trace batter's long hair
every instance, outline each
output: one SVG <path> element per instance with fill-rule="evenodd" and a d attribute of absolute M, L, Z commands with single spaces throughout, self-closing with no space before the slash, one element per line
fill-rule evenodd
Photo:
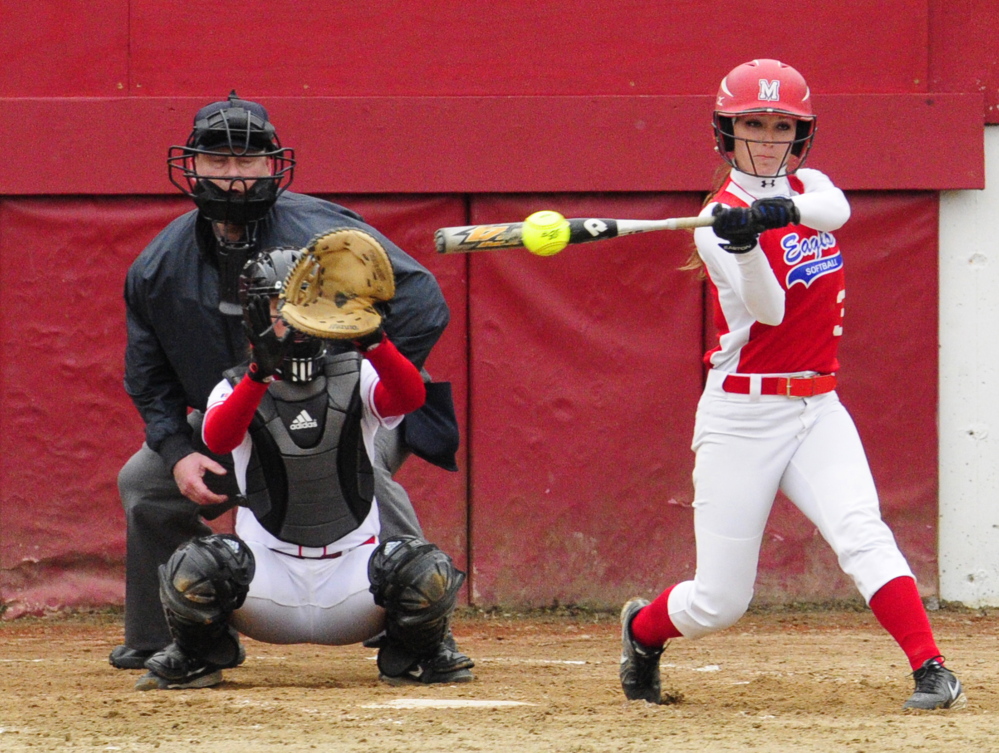
<path fill-rule="evenodd" d="M 713 201 L 715 197 L 727 180 L 731 173 L 732 169 L 728 164 L 723 164 L 716 171 L 712 181 L 712 186 L 702 203 L 702 208 Z M 696 246 L 692 241 L 692 247 L 689 255 L 686 261 L 679 269 L 683 271 L 692 271 L 696 273 L 699 279 L 703 279 L 706 275 L 703 261 L 697 251 Z"/>

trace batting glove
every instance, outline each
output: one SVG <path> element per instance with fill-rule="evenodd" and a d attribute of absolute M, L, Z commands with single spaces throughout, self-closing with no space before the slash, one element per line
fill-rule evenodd
<path fill-rule="evenodd" d="M 721 248 L 730 253 L 741 254 L 751 251 L 756 245 L 760 229 L 750 208 L 728 207 L 718 204 L 712 211 L 714 218 L 712 228 L 716 236 L 728 242 L 722 244 Z"/>
<path fill-rule="evenodd" d="M 755 200 L 751 206 L 751 211 L 756 224 L 763 229 L 779 229 L 791 224 L 797 224 L 800 220 L 800 212 L 791 199 L 782 197 Z"/>

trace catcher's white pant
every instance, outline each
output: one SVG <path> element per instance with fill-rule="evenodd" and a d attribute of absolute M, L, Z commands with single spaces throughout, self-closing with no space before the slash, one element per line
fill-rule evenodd
<path fill-rule="evenodd" d="M 697 410 L 693 443 L 696 459 L 694 471 L 694 522 L 697 553 L 695 579 L 677 584 L 669 595 L 668 608 L 673 625 L 686 637 L 695 638 L 732 625 L 743 615 L 751 601 L 764 529 L 779 488 L 816 527 L 835 552 L 842 570 L 850 576 L 867 602 L 888 580 L 913 575 L 891 532 L 881 518 L 877 493 L 864 450 L 851 417 L 834 392 L 808 398 L 731 394 L 720 389 L 725 373 L 711 371 Z"/>
<path fill-rule="evenodd" d="M 255 558 L 255 574 L 243 606 L 233 613 L 230 624 L 241 633 L 256 640 L 276 644 L 307 643 L 337 645 L 359 643 L 380 633 L 384 627 L 384 610 L 376 605 L 369 590 L 368 561 L 377 544 L 365 544 L 349 550 L 334 559 L 303 559 L 276 552 L 253 540 L 246 540 Z"/>

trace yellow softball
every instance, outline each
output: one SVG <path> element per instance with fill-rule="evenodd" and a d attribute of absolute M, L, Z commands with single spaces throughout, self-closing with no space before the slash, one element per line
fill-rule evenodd
<path fill-rule="evenodd" d="M 550 256 L 556 254 L 565 248 L 568 244 L 570 236 L 570 224 L 560 213 L 549 210 L 544 210 L 533 213 L 524 221 L 522 229 L 522 238 L 523 244 L 531 253 L 541 256 Z"/>

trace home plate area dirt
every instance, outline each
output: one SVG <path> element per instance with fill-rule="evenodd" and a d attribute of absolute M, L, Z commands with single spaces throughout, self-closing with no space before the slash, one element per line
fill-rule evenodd
<path fill-rule="evenodd" d="M 374 651 L 363 647 L 278 646 L 246 641 L 246 664 L 224 673 L 224 684 L 204 690 L 137 692 L 132 687 L 141 673 L 111 669 L 106 655 L 123 637 L 120 613 L 57 615 L 0 622 L 0 751 L 205 751 L 224 753 L 315 751 L 575 751 L 846 751 L 850 752 L 999 751 L 999 612 L 948 607 L 929 613 L 942 651 L 965 685 L 969 705 L 963 711 L 903 713 L 900 707 L 914 687 L 909 668 L 898 648 L 866 610 L 847 607 L 753 611 L 731 629 L 698 641 L 673 641 L 662 658 L 664 693 L 676 702 L 661 706 L 625 701 L 617 679 L 620 635 L 616 614 L 561 609 L 525 614 L 464 610 L 453 627 L 461 648 L 476 660 L 476 681 L 460 685 L 392 687 L 378 682 Z"/>

